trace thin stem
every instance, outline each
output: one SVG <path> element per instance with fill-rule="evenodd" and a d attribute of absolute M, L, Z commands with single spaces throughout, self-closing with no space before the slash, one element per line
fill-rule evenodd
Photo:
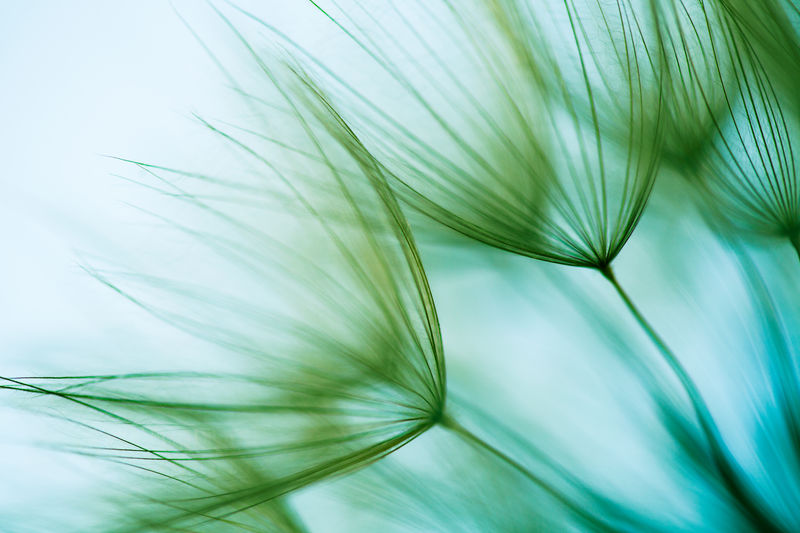
<path fill-rule="evenodd" d="M 538 476 L 523 465 L 508 455 L 479 437 L 463 426 L 445 412 L 439 422 L 441 426 L 455 433 L 468 442 L 490 453 L 543 490 L 574 513 L 597 531 L 621 531 L 609 525 L 606 522 L 589 512 L 547 481 Z"/>
<path fill-rule="evenodd" d="M 618 282 L 610 266 L 606 266 L 600 271 L 612 285 L 628 309 L 659 351 L 670 368 L 679 380 L 687 393 L 694 408 L 699 418 L 711 417 L 696 385 L 685 368 L 666 343 L 645 318 Z"/>
<path fill-rule="evenodd" d="M 704 437 L 710 448 L 712 460 L 723 482 L 729 489 L 731 495 L 741 507 L 741 511 L 762 531 L 778 533 L 782 531 L 752 498 L 739 469 L 731 457 L 706 404 L 697 386 L 686 369 L 666 343 L 647 320 L 618 282 L 611 267 L 607 265 L 599 270 L 615 289 L 632 315 L 654 344 L 688 396 Z"/>

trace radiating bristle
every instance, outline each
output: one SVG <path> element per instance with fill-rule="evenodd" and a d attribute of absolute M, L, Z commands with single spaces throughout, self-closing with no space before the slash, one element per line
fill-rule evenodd
<path fill-rule="evenodd" d="M 46 426 L 39 448 L 98 466 L 93 479 L 58 505 L 33 500 L 28 510 L 0 501 L 0 531 L 193 532 L 437 531 L 446 532 L 592 531 L 606 533 L 734 531 L 784 533 L 800 530 L 800 312 L 796 303 L 800 271 L 787 242 L 800 254 L 800 187 L 795 153 L 800 126 L 800 4 L 793 0 L 310 0 L 267 8 L 219 2 L 202 6 L 228 40 L 226 57 L 178 10 L 177 19 L 219 70 L 237 110 L 220 119 L 193 112 L 195 128 L 216 148 L 189 163 L 129 156 L 112 158 L 122 181 L 142 195 L 123 199 L 150 227 L 146 238 L 131 245 L 128 257 L 103 249 L 79 261 L 81 273 L 155 327 L 126 323 L 129 336 L 151 336 L 139 347 L 123 336 L 88 350 L 66 347 L 58 364 L 30 356 L 24 376 L 0 370 L 0 392 L 18 419 Z M 298 8 L 307 36 L 275 16 Z"/>

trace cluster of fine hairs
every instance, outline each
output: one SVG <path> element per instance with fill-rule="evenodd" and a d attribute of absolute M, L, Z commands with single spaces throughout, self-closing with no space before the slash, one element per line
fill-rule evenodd
<path fill-rule="evenodd" d="M 306 15 L 334 36 L 335 47 L 296 37 L 264 15 L 237 6 L 211 7 L 247 66 L 241 75 L 198 36 L 245 110 L 239 124 L 197 118 L 232 163 L 200 171 L 125 159 L 126 178 L 168 200 L 172 212 L 144 208 L 170 238 L 188 242 L 198 258 L 185 270 L 165 263 L 144 272 L 113 260 L 106 267 L 90 260 L 83 269 L 136 307 L 188 335 L 186 353 L 160 355 L 157 366 L 131 358 L 115 371 L 2 378 L 2 389 L 32 410 L 45 410 L 79 433 L 52 446 L 114 466 L 115 481 L 86 507 L 79 531 L 275 531 L 587 531 L 614 532 L 725 531 L 800 532 L 800 378 L 795 347 L 800 341 L 800 278 L 792 246 L 800 259 L 800 176 L 793 145 L 800 137 L 800 4 L 795 0 L 356 0 L 345 4 L 308 0 Z M 494 269 L 520 294 L 532 286 L 569 302 L 575 312 L 561 317 L 552 336 L 585 337 L 586 360 L 611 354 L 604 386 L 625 389 L 621 410 L 629 422 L 608 433 L 638 432 L 653 456 L 627 473 L 604 467 L 605 453 L 565 418 L 558 435 L 535 424 L 543 407 L 510 402 L 526 391 L 490 398 L 481 370 L 507 358 L 502 343 L 448 380 L 446 365 L 465 347 L 437 307 L 437 281 L 460 269 Z M 674 312 L 676 284 L 699 309 Z M 580 461 L 555 442 L 572 434 Z M 502 268 L 508 258 L 532 274 L 516 277 Z M 471 337 L 491 334 L 477 318 L 470 326 Z M 524 374 L 549 363 L 541 357 L 514 372 Z M 482 317 L 478 298 L 458 313 Z M 455 265 L 470 254 L 491 257 L 489 261 Z M 728 333 L 714 333 L 711 324 L 728 323 Z M 723 290 L 736 293 L 734 306 L 724 302 Z M 339 509 L 336 520 L 325 518 L 328 506 Z M 535 335 L 533 324 L 515 335 Z M 714 368 L 711 345 L 722 361 Z"/>

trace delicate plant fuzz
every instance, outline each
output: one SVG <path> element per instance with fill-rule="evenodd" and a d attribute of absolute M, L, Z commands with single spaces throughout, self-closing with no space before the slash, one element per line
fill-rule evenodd
<path fill-rule="evenodd" d="M 697 179 L 698 167 L 705 159 L 717 132 L 715 121 L 726 106 L 726 93 L 719 84 L 720 79 L 731 80 L 732 68 L 721 39 L 723 16 L 715 0 L 689 1 L 685 0 L 651 1 L 652 9 L 656 20 L 655 32 L 664 70 L 669 80 L 665 106 L 666 124 L 665 128 L 664 151 L 665 162 L 692 181 Z"/>
<path fill-rule="evenodd" d="M 262 168 L 256 178 L 288 192 L 296 205 L 281 215 L 286 233 L 264 232 L 250 222 L 252 215 L 227 211 L 225 205 L 245 206 L 252 188 L 235 179 L 178 171 L 136 162 L 137 167 L 161 184 L 153 188 L 187 203 L 216 224 L 217 232 L 210 233 L 162 219 L 237 267 L 244 277 L 263 285 L 249 294 L 261 293 L 263 288 L 292 299 L 288 310 L 282 298 L 258 301 L 169 278 L 89 270 L 103 283 L 154 316 L 224 349 L 241 373 L 193 371 L 5 379 L 3 388 L 57 398 L 105 419 L 85 428 L 101 436 L 93 445 L 65 445 L 65 450 L 130 465 L 156 476 L 132 501 L 123 501 L 124 512 L 111 532 L 238 529 L 304 532 L 304 526 L 280 498 L 316 482 L 356 470 L 392 453 L 438 423 L 553 496 L 577 519 L 600 531 L 620 531 L 609 518 L 583 509 L 574 499 L 465 428 L 445 411 L 446 381 L 441 335 L 430 288 L 411 231 L 384 172 L 309 78 L 290 66 L 282 78 L 260 61 L 260 67 L 293 112 L 281 125 L 287 138 L 292 125 L 309 150 L 282 145 L 283 161 L 292 160 L 303 172 L 285 172 L 252 143 L 266 142 L 267 136 L 248 131 L 243 139 L 204 121 L 204 125 Z M 195 180 L 206 192 L 200 196 L 177 185 L 177 176 Z M 166 423 L 172 428 L 167 437 L 154 428 Z M 169 297 L 169 307 L 155 304 L 161 294 Z M 125 290 L 110 278 L 125 279 Z"/>
<path fill-rule="evenodd" d="M 632 233 L 644 209 L 658 167 L 662 138 L 665 79 L 671 80 L 672 125 L 681 113 L 689 115 L 704 105 L 707 118 L 687 147 L 667 147 L 702 161 L 706 145 L 716 146 L 717 138 L 708 135 L 711 123 L 719 134 L 722 126 L 711 103 L 708 77 L 725 78 L 724 70 L 729 62 L 734 80 L 742 75 L 741 60 L 719 61 L 724 49 L 739 54 L 737 43 L 725 16 L 702 2 L 689 10 L 682 2 L 662 10 L 649 4 L 655 23 L 643 23 L 647 8 L 617 1 L 615 10 L 600 3 L 578 7 L 572 2 L 564 2 L 562 15 L 566 19 L 574 49 L 566 52 L 548 47 L 548 36 L 537 24 L 529 3 L 487 3 L 515 65 L 523 65 L 524 76 L 507 73 L 496 77 L 509 80 L 525 79 L 548 121 L 541 130 L 528 129 L 527 139 L 536 139 L 537 155 L 544 171 L 519 173 L 531 179 L 543 196 L 520 216 L 506 216 L 515 202 L 488 195 L 497 189 L 476 178 L 491 180 L 491 164 L 480 173 L 451 165 L 436 165 L 426 152 L 453 142 L 458 153 L 481 165 L 487 165 L 481 154 L 495 152 L 478 149 L 437 113 L 421 92 L 403 79 L 393 63 L 371 45 L 370 36 L 351 21 L 354 31 L 333 19 L 355 43 L 395 79 L 443 130 L 444 143 L 423 143 L 396 119 L 332 74 L 333 78 L 354 101 L 352 108 L 366 107 L 367 113 L 353 113 L 355 128 L 369 139 L 394 139 L 398 132 L 407 143 L 391 143 L 390 151 L 376 141 L 376 155 L 391 172 L 403 198 L 428 216 L 470 237 L 505 250 L 561 264 L 596 268 L 604 275 L 664 358 L 689 400 L 708 452 L 707 465 L 749 522 L 762 529 L 780 531 L 749 491 L 744 475 L 720 433 L 699 388 L 682 363 L 621 287 L 610 265 Z M 479 41 L 497 37 L 494 33 L 477 40 L 478 29 L 458 11 L 454 15 L 465 35 Z M 651 54 L 644 32 L 655 27 L 660 54 Z M 599 37 L 585 27 L 583 17 L 591 18 L 602 21 Z M 479 133 L 490 142 L 500 128 L 484 127 Z M 705 55 L 698 62 L 691 52 L 698 41 Z M 691 20 L 699 15 L 703 16 L 706 36 Z M 722 97 L 729 108 L 734 92 L 723 90 Z M 514 158 L 514 146 L 505 144 L 506 159 Z M 448 207 L 450 201 L 467 210 L 463 215 Z M 455 87 L 469 99 L 472 94 L 456 81 Z M 718 30 L 726 41 L 717 50 Z M 515 103 L 510 89 L 499 92 Z M 620 208 L 616 215 L 609 215 L 610 204 Z M 404 145 L 426 147 L 404 151 Z M 493 59 L 491 65 L 504 65 L 503 60 Z M 756 148 L 767 138 L 754 139 Z M 476 116 L 486 119 L 479 106 Z"/>
<path fill-rule="evenodd" d="M 800 188 L 793 144 L 798 132 L 797 114 L 784 111 L 788 98 L 769 76 L 767 59 L 755 45 L 744 21 L 727 13 L 734 7 L 722 1 L 725 8 L 717 12 L 715 28 L 719 31 L 706 30 L 706 35 L 716 68 L 716 74 L 698 88 L 713 122 L 715 133 L 708 151 L 697 172 L 701 187 L 705 189 L 708 205 L 739 232 L 764 236 L 778 236 L 786 238 L 800 251 Z M 711 91 L 722 94 L 721 105 L 719 96 L 711 96 Z M 692 64 L 692 72 L 698 72 L 698 68 Z"/>
<path fill-rule="evenodd" d="M 108 345 L 74 350 L 56 364 L 31 358 L 29 371 L 0 370 L 0 392 L 54 424 L 42 446 L 112 474 L 81 500 L 77 529 L 60 522 L 45 531 L 172 532 L 450 531 L 649 533 L 728 531 L 786 533 L 800 529 L 800 379 L 796 265 L 765 246 L 751 255 L 753 236 L 788 239 L 800 254 L 800 187 L 795 154 L 800 107 L 797 100 L 800 8 L 795 0 L 384 0 L 307 0 L 299 34 L 276 13 L 251 12 L 240 6 L 203 6 L 245 61 L 223 59 L 194 26 L 177 15 L 229 82 L 239 107 L 231 122 L 193 115 L 215 148 L 172 167 L 135 157 L 111 161 L 127 169 L 122 180 L 157 206 L 134 207 L 150 224 L 145 242 L 130 240 L 135 255 L 80 261 L 84 273 L 131 312 L 130 330 L 143 318 L 155 333 L 130 346 L 116 335 Z M 41 532 L 5 507 L 0 505 L 0 530 Z M 641 272 L 633 299 L 616 275 Z M 327 31 L 302 37 L 307 21 Z M 661 174 L 686 178 L 656 184 Z M 442 246 L 448 234 L 459 246 Z"/>
<path fill-rule="evenodd" d="M 102 282 L 155 315 L 226 350 L 238 373 L 184 371 L 158 374 L 106 375 L 40 380 L 6 380 L 8 387 L 59 397 L 137 428 L 138 436 L 112 437 L 116 444 L 81 451 L 137 464 L 145 464 L 175 483 L 152 503 L 163 507 L 161 514 L 144 513 L 131 528 L 148 527 L 196 527 L 209 520 L 236 520 L 236 515 L 311 483 L 364 466 L 409 442 L 441 418 L 445 397 L 445 373 L 439 327 L 428 284 L 411 233 L 378 167 L 365 155 L 360 159 L 348 158 L 335 144 L 358 142 L 344 131 L 327 132 L 318 118 L 298 110 L 292 121 L 315 153 L 301 156 L 300 164 L 327 188 L 324 192 L 300 184 L 246 142 L 208 126 L 263 167 L 259 178 L 288 188 L 307 213 L 298 220 L 309 250 L 298 249 L 297 233 L 266 233 L 245 219 L 186 192 L 154 166 L 139 165 L 224 230 L 212 235 L 173 223 L 175 227 L 236 265 L 243 278 L 259 283 L 250 294 L 261 294 L 259 301 L 160 277 L 129 276 L 124 289 L 109 274 L 93 271 Z M 248 190 L 231 181 L 208 183 L 230 198 L 247 200 Z M 171 309 L 152 303 L 137 293 L 149 287 L 169 296 Z M 168 438 L 159 438 L 151 425 L 166 422 L 174 428 Z M 221 476 L 217 464 L 253 473 L 246 476 Z M 291 299 L 290 310 L 282 299 L 264 300 L 264 287 Z M 327 220 L 318 215 L 324 206 L 335 210 L 340 220 Z M 115 436 L 120 429 L 104 428 L 103 432 Z M 141 289 L 130 288 L 137 280 Z"/>
<path fill-rule="evenodd" d="M 748 40 L 755 49 L 760 60 L 768 72 L 769 78 L 785 99 L 785 104 L 795 115 L 800 109 L 800 102 L 797 97 L 798 80 L 800 79 L 800 35 L 797 30 L 800 19 L 800 4 L 795 0 L 766 0 L 759 2 L 748 2 L 744 0 L 717 0 L 723 9 L 735 20 L 738 29 L 746 35 Z"/>
<path fill-rule="evenodd" d="M 645 206 L 658 166 L 662 128 L 662 84 L 655 57 L 643 42 L 641 20 L 646 14 L 626 0 L 605 9 L 591 2 L 577 4 L 571 1 L 538 6 L 524 2 L 487 2 L 470 13 L 447 1 L 435 9 L 446 44 L 458 50 L 457 56 L 446 55 L 407 19 L 398 5 L 388 4 L 409 30 L 401 36 L 365 28 L 350 13 L 342 12 L 342 21 L 325 11 L 401 92 L 402 102 L 414 112 L 380 104 L 319 63 L 313 68 L 331 88 L 337 107 L 393 176 L 393 184 L 406 201 L 434 219 L 466 235 L 496 247 L 555 263 L 600 268 L 609 264 L 627 242 Z M 427 51 L 434 65 L 410 64 L 411 72 L 404 71 L 393 54 L 403 54 L 410 47 Z M 563 34 L 541 26 L 537 8 L 567 25 Z M 614 142 L 604 139 L 609 130 L 623 131 L 623 137 Z M 589 27 L 589 20 L 603 20 L 600 26 Z M 460 65 L 458 71 L 448 65 L 452 61 Z"/>

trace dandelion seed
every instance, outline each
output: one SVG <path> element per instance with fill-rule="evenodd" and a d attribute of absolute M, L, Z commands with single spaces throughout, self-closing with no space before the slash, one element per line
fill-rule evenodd
<path fill-rule="evenodd" d="M 405 201 L 438 222 L 479 241 L 518 254 L 566 265 L 594 268 L 604 275 L 663 357 L 689 399 L 708 450 L 709 466 L 751 523 L 764 530 L 781 530 L 750 491 L 744 474 L 724 442 L 693 378 L 616 280 L 611 264 L 631 235 L 644 211 L 660 161 L 666 119 L 664 104 L 667 81 L 681 89 L 680 72 L 689 72 L 693 78 L 705 78 L 709 70 L 723 76 L 716 49 L 699 61 L 687 56 L 691 48 L 679 31 L 655 29 L 660 51 L 654 51 L 646 32 L 654 30 L 664 15 L 652 2 L 642 5 L 620 0 L 608 4 L 566 0 L 551 9 L 530 2 L 483 3 L 496 25 L 489 30 L 449 2 L 443 2 L 443 12 L 451 16 L 460 32 L 453 40 L 466 57 L 473 53 L 487 74 L 482 80 L 499 112 L 490 112 L 469 83 L 447 70 L 447 64 L 419 32 L 412 32 L 417 42 L 447 74 L 455 115 L 440 112 L 441 81 L 419 66 L 415 73 L 421 83 L 406 75 L 358 22 L 341 10 L 341 20 L 315 4 L 420 108 L 411 123 L 391 107 L 379 105 L 296 45 L 331 85 L 340 89 L 339 106 L 393 178 L 393 184 Z M 708 92 L 693 83 L 675 97 L 673 111 L 697 109 L 699 98 L 713 114 Z M 698 143 L 708 143 L 708 120 L 682 148 L 673 131 L 671 151 L 696 151 Z M 568 31 L 557 39 L 559 24 L 543 29 L 537 16 L 547 12 L 550 20 L 560 20 Z M 706 11 L 665 11 L 679 17 L 679 27 L 693 13 Z M 381 39 L 402 52 L 406 49 L 390 34 Z M 494 117 L 512 117 L 510 131 Z M 494 43 L 488 54 L 478 47 L 483 42 Z M 711 40 L 716 28 L 706 19 Z M 645 21 L 648 6 L 655 21 Z"/>
<path fill-rule="evenodd" d="M 508 465 L 600 529 L 612 531 L 605 518 L 583 510 L 546 481 L 460 425 L 445 410 L 446 382 L 441 333 L 430 288 L 410 229 L 383 170 L 331 106 L 326 96 L 295 66 L 288 66 L 285 78 L 256 57 L 259 66 L 291 110 L 291 120 L 281 122 L 283 136 L 302 140 L 302 150 L 282 145 L 283 161 L 293 160 L 304 172 L 286 173 L 253 144 L 258 137 L 244 133 L 244 139 L 204 121 L 206 127 L 262 168 L 256 179 L 270 182 L 298 203 L 284 215 L 284 231 L 269 232 L 256 227 L 241 210 L 256 184 L 136 163 L 141 170 L 159 183 L 156 190 L 189 205 L 215 223 L 215 234 L 161 219 L 230 263 L 251 285 L 239 295 L 173 278 L 87 269 L 100 281 L 152 315 L 223 349 L 238 372 L 192 370 L 29 378 L 2 378 L 7 389 L 56 398 L 78 409 L 73 417 L 99 438 L 90 443 L 65 447 L 68 451 L 128 465 L 155 476 L 124 508 L 111 531 L 239 529 L 256 530 L 269 523 L 277 530 L 299 532 L 305 527 L 280 498 L 312 484 L 360 469 L 396 451 L 438 423 Z M 188 178 L 211 189 L 198 195 L 180 187 L 174 177 Z M 289 309 L 284 298 L 255 298 L 266 289 L 293 298 Z M 85 424 L 81 412 L 101 416 L 101 422 Z"/>

